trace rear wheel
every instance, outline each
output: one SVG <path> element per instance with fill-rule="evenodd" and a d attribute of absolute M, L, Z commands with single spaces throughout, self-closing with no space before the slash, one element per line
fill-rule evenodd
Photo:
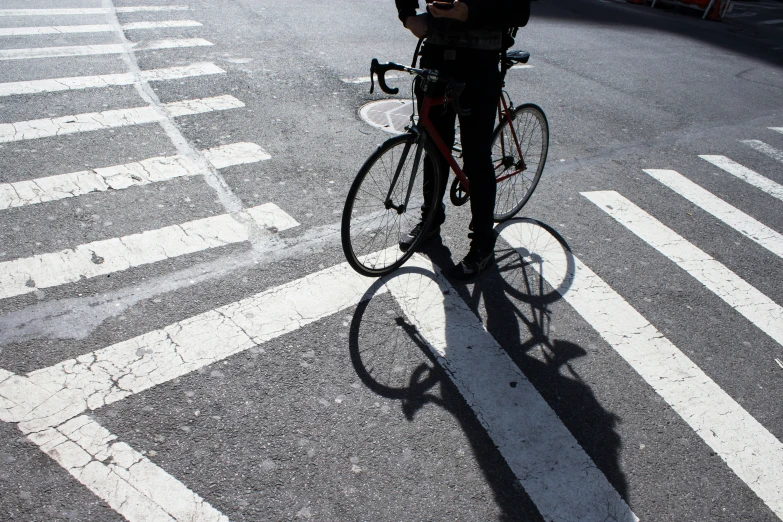
<path fill-rule="evenodd" d="M 341 233 L 342 245 L 347 261 L 359 273 L 368 276 L 382 276 L 390 273 L 400 266 L 414 253 L 424 234 L 419 234 L 414 242 L 406 251 L 402 251 L 399 245 L 401 237 L 411 231 L 421 219 L 421 209 L 424 203 L 424 167 L 436 174 L 438 167 L 434 160 L 437 152 L 425 137 L 419 144 L 412 133 L 391 138 L 381 145 L 368 159 L 360 170 L 349 191 L 342 216 Z M 432 199 L 427 206 L 435 209 L 434 201 L 438 193 L 439 176 L 435 175 L 428 182 L 434 184 L 428 192 Z M 430 211 L 423 230 L 431 226 L 435 213 Z"/>
<path fill-rule="evenodd" d="M 492 158 L 496 179 L 496 201 L 493 220 L 500 222 L 511 218 L 524 206 L 533 192 L 541 176 L 547 156 L 549 134 L 547 121 L 542 109 L 533 104 L 524 104 L 512 110 L 510 126 L 508 119 L 503 118 L 494 131 L 492 146 Z"/>

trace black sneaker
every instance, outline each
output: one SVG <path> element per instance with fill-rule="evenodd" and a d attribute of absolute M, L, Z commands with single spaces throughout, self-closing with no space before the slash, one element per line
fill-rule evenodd
<path fill-rule="evenodd" d="M 416 239 L 421 234 L 424 224 L 421 220 L 411 231 L 401 237 L 399 244 L 400 249 L 405 252 L 409 249 Z M 440 234 L 440 225 L 434 225 L 433 223 L 424 235 L 422 241 L 426 241 Z"/>
<path fill-rule="evenodd" d="M 448 271 L 448 277 L 457 280 L 463 281 L 472 279 L 489 268 L 494 260 L 494 250 L 488 250 L 484 251 L 475 247 L 471 246 L 469 252 L 461 262 Z"/>

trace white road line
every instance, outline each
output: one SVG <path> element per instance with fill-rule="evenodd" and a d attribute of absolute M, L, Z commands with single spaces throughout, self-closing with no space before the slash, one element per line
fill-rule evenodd
<path fill-rule="evenodd" d="M 201 173 L 197 165 L 186 156 L 177 155 L 168 157 L 157 157 L 127 164 L 51 176 L 0 185 L 0 210 L 58 200 L 95 192 L 124 189 L 130 187 L 166 181 L 180 177 L 197 175 Z M 251 163 L 267 160 L 272 157 L 259 146 L 252 143 L 235 143 L 204 151 L 205 156 L 215 168 L 223 168 L 235 165 Z"/>
<path fill-rule="evenodd" d="M 79 481 L 126 519 L 133 522 L 144 522 L 154 520 L 172 520 L 200 522 L 229 522 L 227 518 L 191 490 L 125 443 L 117 441 L 117 437 L 89 417 L 81 415 L 57 427 L 30 434 L 28 438 Z"/>
<path fill-rule="evenodd" d="M 768 227 L 694 183 L 679 173 L 672 170 L 644 169 L 645 172 L 691 202 L 779 257 L 783 258 L 783 235 Z"/>
<path fill-rule="evenodd" d="M 26 375 L 0 374 L 0 421 L 18 424 L 23 433 L 36 432 L 62 423 L 89 410 L 95 410 L 194 371 L 354 306 L 363 301 L 366 291 L 378 280 L 357 275 L 346 262 L 306 276 L 247 298 L 183 320 L 168 326 Z"/>
<path fill-rule="evenodd" d="M 783 308 L 706 253 L 696 247 L 615 191 L 603 192 L 585 192 L 581 194 L 602 209 L 618 222 L 679 266 L 783 347 Z"/>
<path fill-rule="evenodd" d="M 66 77 L 62 78 L 0 83 L 0 97 L 16 95 L 55 92 L 73 90 L 80 90 L 94 88 L 104 88 L 110 86 L 132 85 L 135 81 L 134 75 L 130 73 L 121 73 L 92 76 Z M 141 81 L 161 81 L 216 74 L 224 74 L 225 70 L 210 62 L 199 62 L 192 65 L 141 71 Z"/>
<path fill-rule="evenodd" d="M 0 60 L 15 60 L 48 58 L 71 57 L 116 54 L 124 54 L 126 50 L 124 44 L 102 44 L 96 45 L 13 49 L 0 50 Z M 212 42 L 199 38 L 168 39 L 135 43 L 132 51 L 139 51 L 169 49 L 204 46 L 212 46 Z"/>
<path fill-rule="evenodd" d="M 105 111 L 98 113 L 89 113 L 21 122 L 0 124 L 0 143 L 22 141 L 62 135 L 103 130 L 113 128 L 165 121 L 165 115 L 162 115 L 152 106 Z M 170 118 L 245 107 L 243 103 L 230 95 L 219 96 L 219 97 L 181 101 L 161 105 Z"/>
<path fill-rule="evenodd" d="M 627 522 L 638 519 L 538 392 L 450 285 L 440 275 L 436 275 L 430 262 L 416 255 L 400 273 L 387 281 L 387 286 L 409 320 L 417 329 L 459 390 L 540 512 L 544 520 L 556 522 L 603 522 L 607 520 Z M 421 270 L 405 273 L 415 267 Z"/>
<path fill-rule="evenodd" d="M 79 25 L 57 26 L 27 27 L 8 27 L 0 28 L 0 37 L 7 36 L 30 36 L 54 34 L 68 34 L 89 33 L 110 32 L 114 31 L 114 27 L 109 24 L 102 24 L 98 25 Z M 200 22 L 189 20 L 173 20 L 169 21 L 141 22 L 128 23 L 121 26 L 123 30 L 135 30 L 165 28 L 171 28 L 194 27 L 202 26 Z"/>
<path fill-rule="evenodd" d="M 83 15 L 98 15 L 107 14 L 111 11 L 105 8 L 60 8 L 50 9 L 41 8 L 37 9 L 0 9 L 0 17 L 19 16 L 60 16 Z M 190 8 L 184 5 L 174 5 L 172 6 L 137 6 L 117 7 L 115 12 L 122 13 L 149 12 L 180 11 L 184 11 Z"/>
<path fill-rule="evenodd" d="M 741 142 L 749 146 L 755 150 L 764 154 L 782 163 L 783 163 L 783 151 L 778 150 L 774 148 L 762 141 L 758 140 L 741 140 Z"/>
<path fill-rule="evenodd" d="M 346 78 L 342 78 L 341 81 L 348 84 L 356 84 L 371 83 L 371 76 L 366 76 L 364 77 Z M 409 75 L 391 74 L 391 73 L 385 76 L 386 80 L 401 78 Z"/>
<path fill-rule="evenodd" d="M 244 210 L 239 216 L 225 214 L 121 237 L 87 243 L 71 249 L 16 259 L 0 263 L 0 300 L 32 292 L 37 289 L 54 287 L 101 275 L 109 274 L 148 264 L 205 250 L 250 240 L 250 229 L 248 225 L 255 224 L 263 228 L 282 230 L 298 226 L 296 221 L 274 204 L 269 203 Z"/>
<path fill-rule="evenodd" d="M 531 239 L 541 234 L 532 223 L 514 223 L 502 228 L 501 237 L 526 258 L 553 287 L 564 286 L 568 290 L 558 290 L 564 298 L 673 409 L 759 497 L 779 518 L 783 518 L 783 445 L 626 301 L 578 259 L 573 258 L 572 270 L 568 267 L 559 244 L 553 240 L 549 244 L 553 249 L 549 251 L 531 246 Z M 530 253 L 539 256 L 534 262 L 530 258 Z"/>
<path fill-rule="evenodd" d="M 758 23 L 762 25 L 768 25 L 783 24 L 783 19 L 775 19 L 771 20 L 767 20 L 759 22 Z"/>
<path fill-rule="evenodd" d="M 226 520 L 209 505 L 159 468 L 123 443 L 114 443 L 114 436 L 82 414 L 164 383 L 356 305 L 364 299 L 367 291 L 377 280 L 360 276 L 343 263 L 239 301 L 71 360 L 20 377 L 0 368 L 0 420 L 13 423 L 78 480 L 132 522 L 171 519 L 193 521 Z"/>
<path fill-rule="evenodd" d="M 783 127 L 769 127 L 769 129 L 779 133 L 783 134 Z M 783 48 L 777 48 L 779 49 L 783 49 Z"/>
<path fill-rule="evenodd" d="M 709 162 L 727 172 L 741 179 L 772 196 L 783 201 L 783 186 L 724 156 L 716 155 L 700 155 L 699 157 Z"/>

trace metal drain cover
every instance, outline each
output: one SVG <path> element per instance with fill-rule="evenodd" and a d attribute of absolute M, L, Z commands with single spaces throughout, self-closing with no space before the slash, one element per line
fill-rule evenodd
<path fill-rule="evenodd" d="M 371 102 L 366 104 L 360 108 L 359 113 L 360 117 L 371 126 L 393 134 L 401 134 L 405 132 L 405 127 L 410 124 L 410 118 L 412 111 L 412 100 L 393 100 L 383 100 Z"/>

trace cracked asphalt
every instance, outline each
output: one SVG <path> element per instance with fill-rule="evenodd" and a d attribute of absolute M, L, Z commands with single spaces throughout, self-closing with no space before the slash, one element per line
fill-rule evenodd
<path fill-rule="evenodd" d="M 509 71 L 506 87 L 516 103 L 536 102 L 549 118 L 550 149 L 542 180 L 520 216 L 535 219 L 517 251 L 511 239 L 498 241 L 497 265 L 475 283 L 448 288 L 427 266 L 447 267 L 467 253 L 468 208 L 449 206 L 441 237 L 386 285 L 359 277 L 343 264 L 339 223 L 346 193 L 363 160 L 389 135 L 361 121 L 359 107 L 384 97 L 355 79 L 367 76 L 371 58 L 409 63 L 416 41 L 397 21 L 393 1 L 132 0 L 0 0 L 0 28 L 109 25 L 99 32 L 26 29 L 16 37 L 0 32 L 0 520 L 523 520 L 613 520 L 773 521 L 783 519 L 783 467 L 754 475 L 763 456 L 779 459 L 783 428 L 783 347 L 775 334 L 783 317 L 783 260 L 770 248 L 783 232 L 782 200 L 773 191 L 783 183 L 783 131 L 783 24 L 767 23 L 783 12 L 777 0 L 740 1 L 724 22 L 703 21 L 687 9 L 600 0 L 539 0 L 515 47 L 530 51 L 532 68 Z M 645 169 L 672 169 L 767 227 L 763 235 L 751 238 L 646 174 Z M 675 233 L 646 240 L 614 216 L 629 208 L 594 204 L 589 196 L 609 190 L 625 198 Z M 724 156 L 767 178 L 768 193 L 698 156 Z M 89 14 L 12 15 L 7 9 L 95 9 Z M 154 29 L 132 24 L 164 20 L 197 21 Z M 409 79 L 399 78 L 400 98 L 410 96 Z M 730 432 L 761 434 L 738 444 Z M 707 408 L 719 391 L 725 408 Z M 688 242 L 702 257 L 685 256 Z M 143 4 L 159 10 L 123 9 Z"/>

